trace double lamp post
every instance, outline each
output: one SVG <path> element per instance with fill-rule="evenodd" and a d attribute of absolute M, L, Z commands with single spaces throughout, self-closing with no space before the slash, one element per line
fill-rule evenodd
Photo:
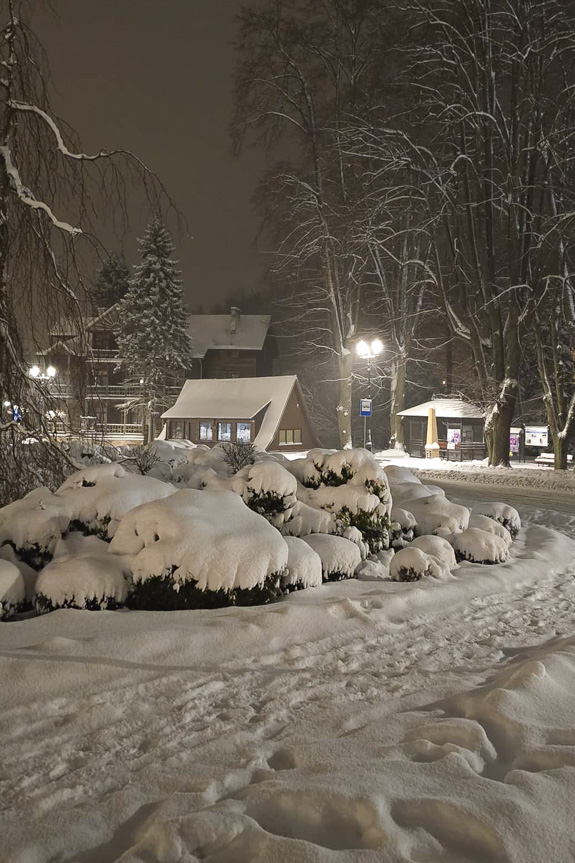
<path fill-rule="evenodd" d="M 371 451 L 373 447 L 371 431 L 372 400 L 371 391 L 371 375 L 372 361 L 378 357 L 384 350 L 384 346 L 380 339 L 377 338 L 370 341 L 360 340 L 356 345 L 356 352 L 360 358 L 367 361 L 367 399 L 361 400 L 360 413 L 363 417 L 364 421 L 364 448 Z M 363 404 L 367 401 L 367 405 Z M 365 405 L 366 410 L 363 409 Z"/>

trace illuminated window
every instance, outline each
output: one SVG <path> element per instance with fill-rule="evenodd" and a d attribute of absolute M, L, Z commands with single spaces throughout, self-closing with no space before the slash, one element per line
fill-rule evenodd
<path fill-rule="evenodd" d="M 236 425 L 236 438 L 237 442 L 244 443 L 251 443 L 251 423 L 242 422 L 238 422 Z"/>
<path fill-rule="evenodd" d="M 228 442 L 231 441 L 231 430 L 232 426 L 231 422 L 218 422 L 218 441 L 224 441 Z"/>
<path fill-rule="evenodd" d="M 301 429 L 284 429 L 279 431 L 279 445 L 294 445 L 302 444 Z"/>
<path fill-rule="evenodd" d="M 199 431 L 199 437 L 201 441 L 213 441 L 213 433 L 212 422 L 204 422 L 200 422 Z"/>

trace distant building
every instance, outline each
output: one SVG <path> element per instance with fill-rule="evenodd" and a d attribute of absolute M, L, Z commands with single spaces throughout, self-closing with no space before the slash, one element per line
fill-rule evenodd
<path fill-rule="evenodd" d="M 253 443 L 261 448 L 290 452 L 318 446 L 307 411 L 302 393 L 296 376 L 289 376 L 251 377 L 232 379 L 192 379 L 186 381 L 175 404 L 161 416 L 167 426 L 165 436 L 170 439 L 186 439 L 198 444 L 214 445 L 223 442 L 240 442 Z"/>
<path fill-rule="evenodd" d="M 119 312 L 117 304 L 86 320 L 81 333 L 77 323 L 63 321 L 50 333 L 50 346 L 38 355 L 37 361 L 41 368 L 53 365 L 58 373 L 48 386 L 57 402 L 59 414 L 57 428 L 60 432 L 77 433 L 87 429 L 116 442 L 139 441 L 143 438 L 139 410 L 120 407 L 137 398 L 141 391 L 139 383 L 128 377 L 122 366 L 115 334 Z M 271 374 L 274 354 L 273 347 L 269 334 L 271 319 L 269 315 L 242 315 L 239 309 L 233 307 L 228 315 L 189 315 L 188 332 L 192 339 L 192 368 L 182 375 L 181 384 L 187 378 L 239 378 Z M 167 388 L 168 395 L 176 398 L 182 384 Z"/>
<path fill-rule="evenodd" d="M 411 456 L 424 457 L 429 409 L 433 407 L 437 420 L 439 450 L 440 457 L 455 461 L 482 459 L 486 457 L 486 447 L 484 439 L 484 430 L 485 416 L 481 409 L 459 398 L 437 398 L 398 412 L 403 419 L 405 444 L 406 449 Z"/>
<path fill-rule="evenodd" d="M 193 359 L 191 377 L 216 379 L 264 376 L 271 374 L 274 355 L 273 345 L 270 336 L 271 317 L 267 315 L 242 315 L 238 308 L 232 307 L 229 314 L 198 314 L 190 315 L 187 331 L 192 340 L 192 353 Z"/>

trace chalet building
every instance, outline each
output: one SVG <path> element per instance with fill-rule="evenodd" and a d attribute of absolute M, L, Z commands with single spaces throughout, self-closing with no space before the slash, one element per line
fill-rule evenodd
<path fill-rule="evenodd" d="M 274 356 L 273 343 L 269 333 L 271 320 L 270 315 L 242 315 L 238 307 L 232 307 L 229 315 L 221 314 L 198 314 L 190 315 L 187 331 L 192 339 L 192 351 L 193 361 L 190 377 L 216 379 L 253 377 L 271 375 Z"/>
<path fill-rule="evenodd" d="M 302 393 L 296 375 L 288 376 L 252 377 L 216 380 L 192 379 L 186 381 L 175 404 L 161 416 L 166 424 L 165 437 L 171 439 L 187 439 L 194 443 L 211 446 L 223 442 L 236 442 L 253 443 L 260 448 L 289 452 L 316 447 L 317 441 L 307 411 Z"/>
<path fill-rule="evenodd" d="M 61 322 L 51 334 L 49 347 L 38 355 L 36 361 L 41 371 L 52 365 L 56 370 L 56 376 L 47 384 L 58 405 L 59 421 L 57 428 L 61 432 L 93 431 L 117 442 L 142 441 L 141 418 L 137 409 L 125 409 L 121 406 L 138 397 L 142 388 L 125 374 L 115 335 L 119 311 L 117 304 L 86 320 L 83 331 L 79 333 L 77 323 Z M 188 332 L 192 339 L 192 368 L 177 381 L 165 388 L 168 399 L 175 399 L 185 378 L 235 378 L 271 374 L 274 354 L 270 331 L 270 315 L 242 315 L 239 309 L 233 307 L 228 315 L 189 315 Z"/>
<path fill-rule="evenodd" d="M 452 461 L 459 461 L 486 458 L 486 447 L 484 437 L 485 416 L 481 409 L 461 399 L 455 398 L 437 398 L 399 412 L 403 420 L 406 451 L 412 456 L 425 458 L 425 448 L 427 433 L 427 425 L 430 407 L 434 409 L 437 420 L 439 451 L 440 457 Z"/>

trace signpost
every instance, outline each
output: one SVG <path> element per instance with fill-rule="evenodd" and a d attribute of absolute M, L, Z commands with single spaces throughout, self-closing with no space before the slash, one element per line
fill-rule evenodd
<path fill-rule="evenodd" d="M 546 448 L 548 445 L 548 426 L 525 426 L 525 445 L 530 446 Z"/>
<path fill-rule="evenodd" d="M 361 398 L 360 401 L 360 416 L 362 416 L 364 420 L 364 448 L 367 448 L 368 444 L 367 427 L 367 417 L 371 418 L 372 414 L 372 398 Z"/>

